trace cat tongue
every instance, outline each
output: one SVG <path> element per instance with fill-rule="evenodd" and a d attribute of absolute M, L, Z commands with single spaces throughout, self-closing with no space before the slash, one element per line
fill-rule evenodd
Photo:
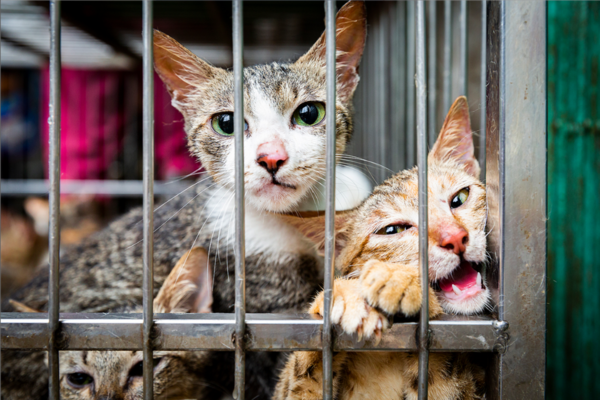
<path fill-rule="evenodd" d="M 467 261 L 463 260 L 458 268 L 454 271 L 450 277 L 440 280 L 439 285 L 441 289 L 445 292 L 452 292 L 453 290 L 452 285 L 456 285 L 461 291 L 465 289 L 469 288 L 473 286 L 477 283 L 477 272 L 472 268 L 471 264 Z"/>

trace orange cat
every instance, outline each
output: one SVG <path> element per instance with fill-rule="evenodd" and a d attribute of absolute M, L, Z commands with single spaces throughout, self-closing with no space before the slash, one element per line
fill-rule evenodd
<path fill-rule="evenodd" d="M 360 206 L 354 210 L 336 215 L 336 249 L 340 251 L 335 263 L 345 277 L 334 280 L 334 295 L 331 318 L 346 332 L 378 340 L 389 325 L 387 314 L 399 312 L 409 316 L 419 312 L 422 300 L 418 262 L 418 187 L 417 168 L 394 175 L 376 188 L 371 196 Z M 428 186 L 429 224 L 429 311 L 432 318 L 444 312 L 471 314 L 482 311 L 489 302 L 489 292 L 477 267 L 486 260 L 486 243 L 485 226 L 487 212 L 485 186 L 478 180 L 479 166 L 474 154 L 467 101 L 463 96 L 455 101 L 449 112 L 438 139 L 429 155 Z M 408 353 L 337 353 L 334 358 L 334 383 L 336 399 L 417 399 L 417 355 Z M 467 355 L 431 353 L 430 358 L 429 399 L 476 399 L 482 397 L 483 371 L 468 362 Z M 296 352 L 289 359 L 277 386 L 275 399 L 321 399 L 322 364 L 320 352 Z M 300 218 L 285 217 L 321 248 L 324 235 L 324 217 Z M 323 296 L 321 292 L 312 305 L 309 312 L 323 315 Z"/>

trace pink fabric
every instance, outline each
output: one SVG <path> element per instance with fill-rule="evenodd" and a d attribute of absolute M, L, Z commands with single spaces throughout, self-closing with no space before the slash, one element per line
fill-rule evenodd
<path fill-rule="evenodd" d="M 129 96 L 123 96 L 125 72 L 114 71 L 78 70 L 63 68 L 61 76 L 61 179 L 106 179 L 108 169 L 122 149 L 126 120 L 124 99 Z M 170 97 L 159 77 L 155 77 L 155 149 L 156 179 L 167 179 L 171 177 L 185 175 L 197 169 L 200 165 L 188 155 L 182 117 L 179 112 L 170 105 Z M 49 68 L 42 69 L 41 90 L 41 128 L 45 162 L 47 167 L 48 155 L 48 130 Z"/>

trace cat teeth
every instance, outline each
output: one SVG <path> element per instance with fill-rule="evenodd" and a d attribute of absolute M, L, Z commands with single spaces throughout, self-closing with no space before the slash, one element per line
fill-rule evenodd
<path fill-rule="evenodd" d="M 460 295 L 462 294 L 462 291 L 454 284 L 452 284 L 452 288 L 455 294 Z"/>
<path fill-rule="evenodd" d="M 481 287 L 482 285 L 482 277 L 480 272 L 478 272 L 477 277 L 477 281 L 476 279 L 477 285 Z"/>

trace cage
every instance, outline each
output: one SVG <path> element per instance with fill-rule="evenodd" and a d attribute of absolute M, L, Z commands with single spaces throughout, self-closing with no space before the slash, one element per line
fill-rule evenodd
<path fill-rule="evenodd" d="M 481 317 L 447 317 L 429 322 L 425 301 L 419 322 L 395 323 L 382 344 L 369 344 L 336 333 L 327 311 L 323 320 L 305 315 L 245 314 L 243 257 L 236 257 L 236 290 L 235 313 L 183 316 L 153 314 L 153 219 L 154 197 L 163 185 L 154 182 L 154 89 L 152 45 L 153 1 L 143 1 L 143 167 L 143 182 L 113 181 L 72 182 L 64 186 L 75 192 L 142 195 L 144 211 L 144 305 L 142 314 L 59 314 L 59 210 L 61 187 L 60 142 L 61 2 L 50 1 L 49 135 L 50 261 L 48 314 L 1 313 L 2 349 L 39 349 L 48 351 L 51 398 L 58 399 L 58 355 L 60 350 L 142 350 L 144 354 L 144 399 L 152 399 L 152 352 L 159 350 L 223 350 L 235 352 L 236 399 L 244 399 L 244 358 L 247 351 L 323 350 L 324 368 L 324 399 L 332 398 L 331 356 L 333 351 L 419 351 L 419 398 L 427 398 L 427 361 L 429 352 L 481 352 L 487 354 L 487 396 L 491 399 L 543 398 L 545 381 L 546 187 L 546 4 L 542 2 L 438 2 L 430 1 L 369 3 L 369 36 L 361 67 L 363 82 L 355 96 L 357 124 L 350 153 L 389 168 L 367 167 L 375 182 L 380 182 L 392 172 L 418 163 L 420 182 L 426 182 L 426 150 L 435 138 L 441 118 L 454 94 L 469 94 L 471 99 L 480 97 L 478 154 L 484 169 L 489 204 L 488 227 L 492 261 L 487 271 L 496 307 L 492 314 Z M 326 311 L 331 303 L 334 253 L 333 216 L 335 209 L 335 124 L 333 119 L 327 123 L 327 233 L 324 282 Z M 235 0 L 232 9 L 232 58 L 235 77 L 236 109 L 242 109 L 242 71 L 244 48 L 244 17 L 242 1 Z M 242 135 L 236 135 L 236 255 L 244 254 L 244 208 Z M 2 196 L 47 192 L 44 180 L 2 179 Z M 328 105 L 335 105 L 335 51 L 328 45 Z M 325 1 L 327 43 L 335 43 L 335 1 Z M 421 239 L 427 236 L 426 192 L 419 195 L 419 230 Z M 427 272 L 427 240 L 421 242 L 421 269 Z M 239 112 L 235 122 L 241 129 L 244 116 Z M 335 116 L 332 108 L 326 115 Z"/>

